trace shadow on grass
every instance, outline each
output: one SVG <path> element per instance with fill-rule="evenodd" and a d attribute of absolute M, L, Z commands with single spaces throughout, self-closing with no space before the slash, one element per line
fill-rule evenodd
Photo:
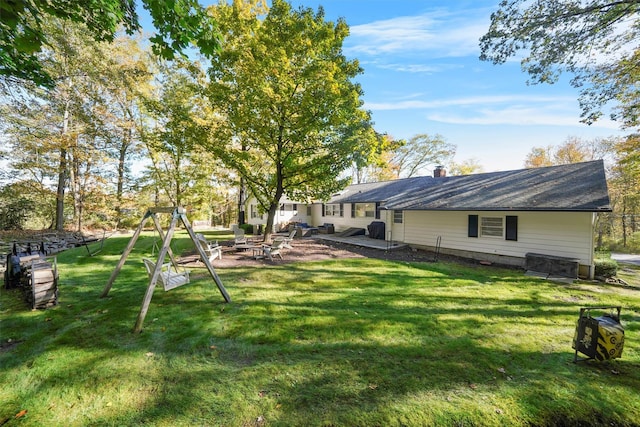
<path fill-rule="evenodd" d="M 96 257 L 73 264 L 72 254 L 61 267 L 61 304 L 53 310 L 3 316 L 3 339 L 7 325 L 22 343 L 0 357 L 4 369 L 23 372 L 26 386 L 4 394 L 6 405 L 42 400 L 43 408 L 33 408 L 34 417 L 47 415 L 49 401 L 68 398 L 71 389 L 80 420 L 94 424 L 213 424 L 232 425 L 253 424 L 262 417 L 275 425 L 478 424 L 481 419 L 485 425 L 599 425 L 606 422 L 632 426 L 637 418 L 639 378 L 637 349 L 628 361 L 596 366 L 573 364 L 570 343 L 580 301 L 594 302 L 588 293 L 542 282 L 532 285 L 512 272 L 497 274 L 491 269 L 470 270 L 447 264 L 413 264 L 363 260 L 338 261 L 219 272 L 234 301 L 225 305 L 211 279 L 204 279 L 170 292 L 156 291 L 141 335 L 131 333 L 148 282 L 139 259 L 153 242 L 145 238 L 144 251 L 133 253 L 106 299 L 98 298 L 119 257 L 115 247 Z M 116 402 L 136 393 L 133 402 Z M 621 396 L 636 396 L 627 404 Z"/>

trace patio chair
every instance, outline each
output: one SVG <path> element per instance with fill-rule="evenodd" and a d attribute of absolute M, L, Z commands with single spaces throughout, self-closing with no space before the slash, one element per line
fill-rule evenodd
<path fill-rule="evenodd" d="M 264 257 L 268 257 L 270 261 L 273 261 L 273 256 L 278 256 L 283 259 L 281 251 L 284 247 L 284 239 L 274 239 L 271 245 L 263 245 L 262 250 Z"/>
<path fill-rule="evenodd" d="M 235 241 L 235 245 L 241 244 L 245 244 L 247 243 L 247 239 L 245 235 L 244 230 L 240 228 L 239 228 L 235 230 L 234 229 Z"/>
<path fill-rule="evenodd" d="M 208 259 L 211 264 L 215 258 L 222 259 L 222 248 L 217 241 L 214 243 L 209 242 L 202 234 L 198 233 L 196 236 L 196 242 L 204 252 Z"/>
<path fill-rule="evenodd" d="M 161 271 L 159 275 L 159 278 L 163 285 L 164 290 L 167 291 L 189 283 L 189 272 L 185 270 L 186 271 L 177 272 L 170 262 L 162 265 Z M 142 258 L 149 277 L 151 278 L 156 267 L 156 263 L 152 260 L 148 258 Z"/>
<path fill-rule="evenodd" d="M 291 242 L 293 241 L 295 234 L 296 236 L 297 231 L 294 227 L 289 234 L 288 236 L 283 238 L 283 248 L 285 248 L 292 249 Z"/>

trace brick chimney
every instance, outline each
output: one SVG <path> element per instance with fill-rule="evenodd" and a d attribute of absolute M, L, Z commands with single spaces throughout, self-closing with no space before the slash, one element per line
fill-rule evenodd
<path fill-rule="evenodd" d="M 434 169 L 433 174 L 434 178 L 445 177 L 446 175 L 446 170 L 442 167 L 444 166 L 438 166 Z"/>

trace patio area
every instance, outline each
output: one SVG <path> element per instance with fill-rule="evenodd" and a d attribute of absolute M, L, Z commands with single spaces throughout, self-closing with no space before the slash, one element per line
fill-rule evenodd
<path fill-rule="evenodd" d="M 336 242 L 374 249 L 385 250 L 385 251 L 406 248 L 408 245 L 404 243 L 391 241 L 387 241 L 379 239 L 374 239 L 364 235 L 360 235 L 347 237 L 341 237 L 336 234 L 314 234 L 311 238 Z"/>

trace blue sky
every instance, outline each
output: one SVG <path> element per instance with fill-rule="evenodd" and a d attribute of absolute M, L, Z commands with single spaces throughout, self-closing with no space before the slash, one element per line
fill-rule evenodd
<path fill-rule="evenodd" d="M 618 124 L 607 120 L 588 126 L 579 122 L 578 90 L 569 85 L 570 76 L 566 75 L 555 85 L 527 85 L 527 75 L 521 71 L 519 62 L 513 61 L 503 65 L 494 65 L 479 60 L 479 39 L 488 29 L 491 13 L 497 9 L 498 0 L 485 1 L 447 0 L 293 0 L 290 4 L 318 9 L 319 4 L 323 6 L 327 20 L 345 19 L 352 33 L 344 43 L 343 51 L 348 58 L 359 60 L 364 72 L 358 79 L 364 90 L 365 108 L 371 111 L 376 130 L 400 138 L 409 138 L 419 133 L 439 134 L 457 147 L 456 163 L 474 157 L 487 172 L 522 168 L 527 153 L 535 146 L 559 145 L 572 136 L 589 140 L 599 137 L 619 136 Z"/>
<path fill-rule="evenodd" d="M 406 139 L 418 134 L 439 134 L 457 147 L 456 162 L 475 159 L 487 172 L 522 168 L 527 154 L 535 147 L 563 144 L 570 136 L 588 140 L 622 135 L 616 123 L 605 119 L 590 126 L 581 123 L 577 89 L 570 87 L 568 74 L 554 85 L 527 85 L 528 76 L 521 71 L 519 62 L 515 60 L 501 66 L 479 60 L 479 39 L 488 29 L 491 13 L 497 9 L 498 0 L 289 0 L 294 7 L 309 7 L 315 10 L 322 5 L 327 20 L 345 19 L 350 28 L 350 36 L 344 41 L 343 52 L 348 59 L 358 59 L 364 71 L 357 79 L 364 91 L 365 108 L 371 111 L 375 129 L 379 132 Z M 141 11 L 143 27 L 148 20 L 145 11 Z M 216 2 L 203 0 L 201 4 L 208 5 Z"/>

